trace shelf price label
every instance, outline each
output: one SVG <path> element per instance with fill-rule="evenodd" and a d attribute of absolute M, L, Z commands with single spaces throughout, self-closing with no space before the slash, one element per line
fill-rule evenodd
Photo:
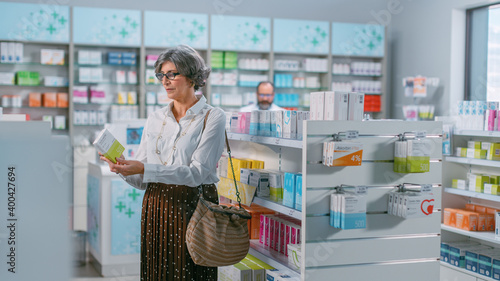
<path fill-rule="evenodd" d="M 417 139 L 421 139 L 426 137 L 426 131 L 417 131 L 415 132 L 415 136 Z"/>
<path fill-rule="evenodd" d="M 349 139 L 357 139 L 359 136 L 359 131 L 351 130 L 346 132 L 346 138 Z"/>
<path fill-rule="evenodd" d="M 432 185 L 430 184 L 423 184 L 421 187 L 421 192 L 424 193 L 431 193 L 432 191 Z"/>
<path fill-rule="evenodd" d="M 356 186 L 355 189 L 355 193 L 359 195 L 366 195 L 367 193 L 367 187 L 365 186 Z"/>
<path fill-rule="evenodd" d="M 277 138 L 276 137 L 274 142 L 276 145 L 280 145 L 281 141 L 281 139 Z"/>
<path fill-rule="evenodd" d="M 288 216 L 294 216 L 295 214 L 295 210 L 291 209 L 288 211 Z"/>

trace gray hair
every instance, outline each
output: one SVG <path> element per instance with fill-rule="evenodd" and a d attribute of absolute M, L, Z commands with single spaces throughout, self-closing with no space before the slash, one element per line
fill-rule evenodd
<path fill-rule="evenodd" d="M 194 83 L 194 89 L 197 90 L 205 85 L 211 71 L 211 69 L 206 66 L 204 59 L 200 56 L 198 52 L 188 45 L 179 45 L 179 46 L 169 49 L 161 53 L 154 65 L 156 74 L 160 72 L 164 62 L 172 62 L 176 67 L 178 72 Z"/>

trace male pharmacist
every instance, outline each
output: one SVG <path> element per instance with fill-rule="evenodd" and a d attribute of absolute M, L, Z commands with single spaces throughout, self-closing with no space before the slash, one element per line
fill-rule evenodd
<path fill-rule="evenodd" d="M 274 92 L 274 86 L 272 82 L 267 81 L 263 81 L 258 84 L 256 93 L 257 95 L 257 104 L 252 104 L 241 108 L 239 112 L 249 112 L 259 110 L 268 110 L 272 111 L 285 110 L 278 106 L 273 103 L 275 93 Z"/>

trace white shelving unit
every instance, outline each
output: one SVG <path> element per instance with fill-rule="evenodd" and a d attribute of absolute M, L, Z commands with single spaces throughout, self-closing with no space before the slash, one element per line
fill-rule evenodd
<path fill-rule="evenodd" d="M 302 258 L 300 272 L 300 280 L 328 280 L 333 276 L 339 280 L 392 280 L 392 276 L 409 272 L 422 272 L 417 276 L 405 275 L 407 281 L 428 280 L 439 280 L 439 254 L 441 209 L 440 202 L 435 205 L 435 212 L 427 217 L 417 219 L 405 220 L 387 214 L 387 193 L 399 184 L 407 182 L 419 184 L 429 183 L 433 185 L 433 192 L 439 200 L 441 192 L 441 150 L 434 150 L 431 157 L 431 172 L 421 174 L 394 174 L 392 162 L 394 149 L 393 142 L 397 140 L 397 135 L 410 130 L 427 130 L 430 141 L 437 147 L 441 147 L 441 122 L 368 122 L 346 121 L 304 121 L 304 141 L 290 140 L 291 144 L 284 141 L 277 145 L 275 138 L 255 137 L 232 133 L 230 140 L 233 156 L 240 158 L 256 158 L 264 160 L 266 169 L 279 170 L 293 173 L 302 172 L 303 178 L 303 208 L 300 212 L 262 198 L 254 198 L 255 203 L 302 220 L 301 242 Z M 329 225 L 329 199 L 335 187 L 341 184 L 356 185 L 364 185 L 368 187 L 367 229 L 343 230 L 334 228 Z M 363 164 L 359 167 L 327 167 L 319 164 L 322 157 L 322 143 L 333 135 L 347 130 L 358 130 L 360 134 L 359 142 L 364 143 Z M 258 241 L 252 241 L 250 253 L 273 266 L 290 270 L 286 257 L 262 246 Z M 399 251 L 404 247 L 408 251 Z"/>
<path fill-rule="evenodd" d="M 291 217 L 298 219 L 302 219 L 302 212 L 298 210 L 291 208 L 285 206 L 279 203 L 273 201 L 267 198 L 255 197 L 254 198 L 253 203 L 257 204 L 280 213 L 282 213 Z"/>
<path fill-rule="evenodd" d="M 445 185 L 450 186 L 452 179 L 467 179 L 467 173 L 500 174 L 497 169 L 500 168 L 500 161 L 486 160 L 452 156 L 446 156 L 443 163 L 444 175 L 443 181 Z M 454 208 L 465 208 L 466 203 L 476 204 L 500 209 L 500 196 L 481 193 L 453 188 L 444 188 L 443 203 L 443 208 L 447 207 Z M 481 232 L 467 231 L 441 224 L 443 242 L 449 241 L 470 240 L 493 247 L 500 248 L 500 240 L 496 239 L 494 232 Z M 454 133 L 453 138 L 453 143 L 454 147 L 467 147 L 467 141 L 471 140 L 480 141 L 498 142 L 500 137 L 500 132 L 495 131 L 460 130 Z M 442 278 L 449 280 L 493 280 L 493 279 L 476 273 L 441 262 L 442 270 Z"/>
<path fill-rule="evenodd" d="M 283 147 L 294 148 L 302 148 L 302 141 L 298 140 L 281 138 L 269 137 L 251 135 L 234 133 L 228 133 L 227 135 L 229 140 L 234 140 L 250 142 L 262 144 L 267 145 L 274 145 Z"/>
<path fill-rule="evenodd" d="M 295 273 L 298 278 L 300 276 L 300 272 L 299 272 L 288 264 L 288 259 L 285 255 L 280 254 L 266 246 L 262 244 L 257 240 L 250 240 L 250 254 L 256 257 L 262 261 L 277 269 L 291 271 Z"/>
<path fill-rule="evenodd" d="M 500 168 L 500 161 L 487 160 L 461 157 L 451 156 L 445 156 L 445 161 L 456 163 L 472 165 L 484 166 L 491 167 Z"/>

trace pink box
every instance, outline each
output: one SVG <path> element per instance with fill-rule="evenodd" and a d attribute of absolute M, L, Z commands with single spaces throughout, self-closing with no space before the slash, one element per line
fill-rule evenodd
<path fill-rule="evenodd" d="M 269 230 L 270 228 L 269 237 L 269 245 L 271 249 L 275 249 L 275 245 L 274 241 L 275 235 L 275 218 L 273 217 L 271 217 L 269 221 L 270 225 Z"/>
<path fill-rule="evenodd" d="M 91 87 L 90 94 L 90 102 L 93 103 L 105 103 L 106 101 L 106 96 L 104 91 L 100 89 L 92 89 Z"/>
<path fill-rule="evenodd" d="M 279 253 L 280 249 L 280 239 L 279 241 L 280 233 L 280 221 L 282 221 L 278 218 L 275 218 L 274 221 L 275 226 L 274 229 L 274 250 L 278 251 Z"/>
<path fill-rule="evenodd" d="M 249 134 L 250 122 L 250 118 L 251 112 L 240 112 L 238 113 L 239 127 L 239 133 L 245 134 Z"/>
<path fill-rule="evenodd" d="M 286 224 L 285 231 L 285 235 L 284 252 L 285 256 L 288 256 L 288 249 L 287 247 L 290 242 L 291 232 L 291 228 L 290 224 Z"/>
<path fill-rule="evenodd" d="M 265 221 L 266 215 L 262 214 L 260 216 L 260 225 L 259 242 L 262 244 L 264 244 L 265 240 Z"/>
<path fill-rule="evenodd" d="M 264 234 L 265 232 L 264 241 L 265 242 L 264 244 L 265 246 L 269 246 L 269 236 L 270 222 L 270 218 L 267 216 L 265 216 L 264 231 L 265 229 Z"/>
<path fill-rule="evenodd" d="M 291 225 L 291 234 L 290 243 L 293 244 L 298 244 L 300 239 L 300 227 L 296 225 Z"/>
<path fill-rule="evenodd" d="M 285 221 L 281 220 L 280 223 L 280 230 L 279 247 L 279 252 L 283 254 L 285 254 L 285 241 L 286 225 Z"/>
<path fill-rule="evenodd" d="M 487 119 L 488 125 L 488 131 L 492 131 L 494 130 L 495 120 L 497 117 L 497 111 L 495 110 L 488 110 L 488 121 Z"/>

